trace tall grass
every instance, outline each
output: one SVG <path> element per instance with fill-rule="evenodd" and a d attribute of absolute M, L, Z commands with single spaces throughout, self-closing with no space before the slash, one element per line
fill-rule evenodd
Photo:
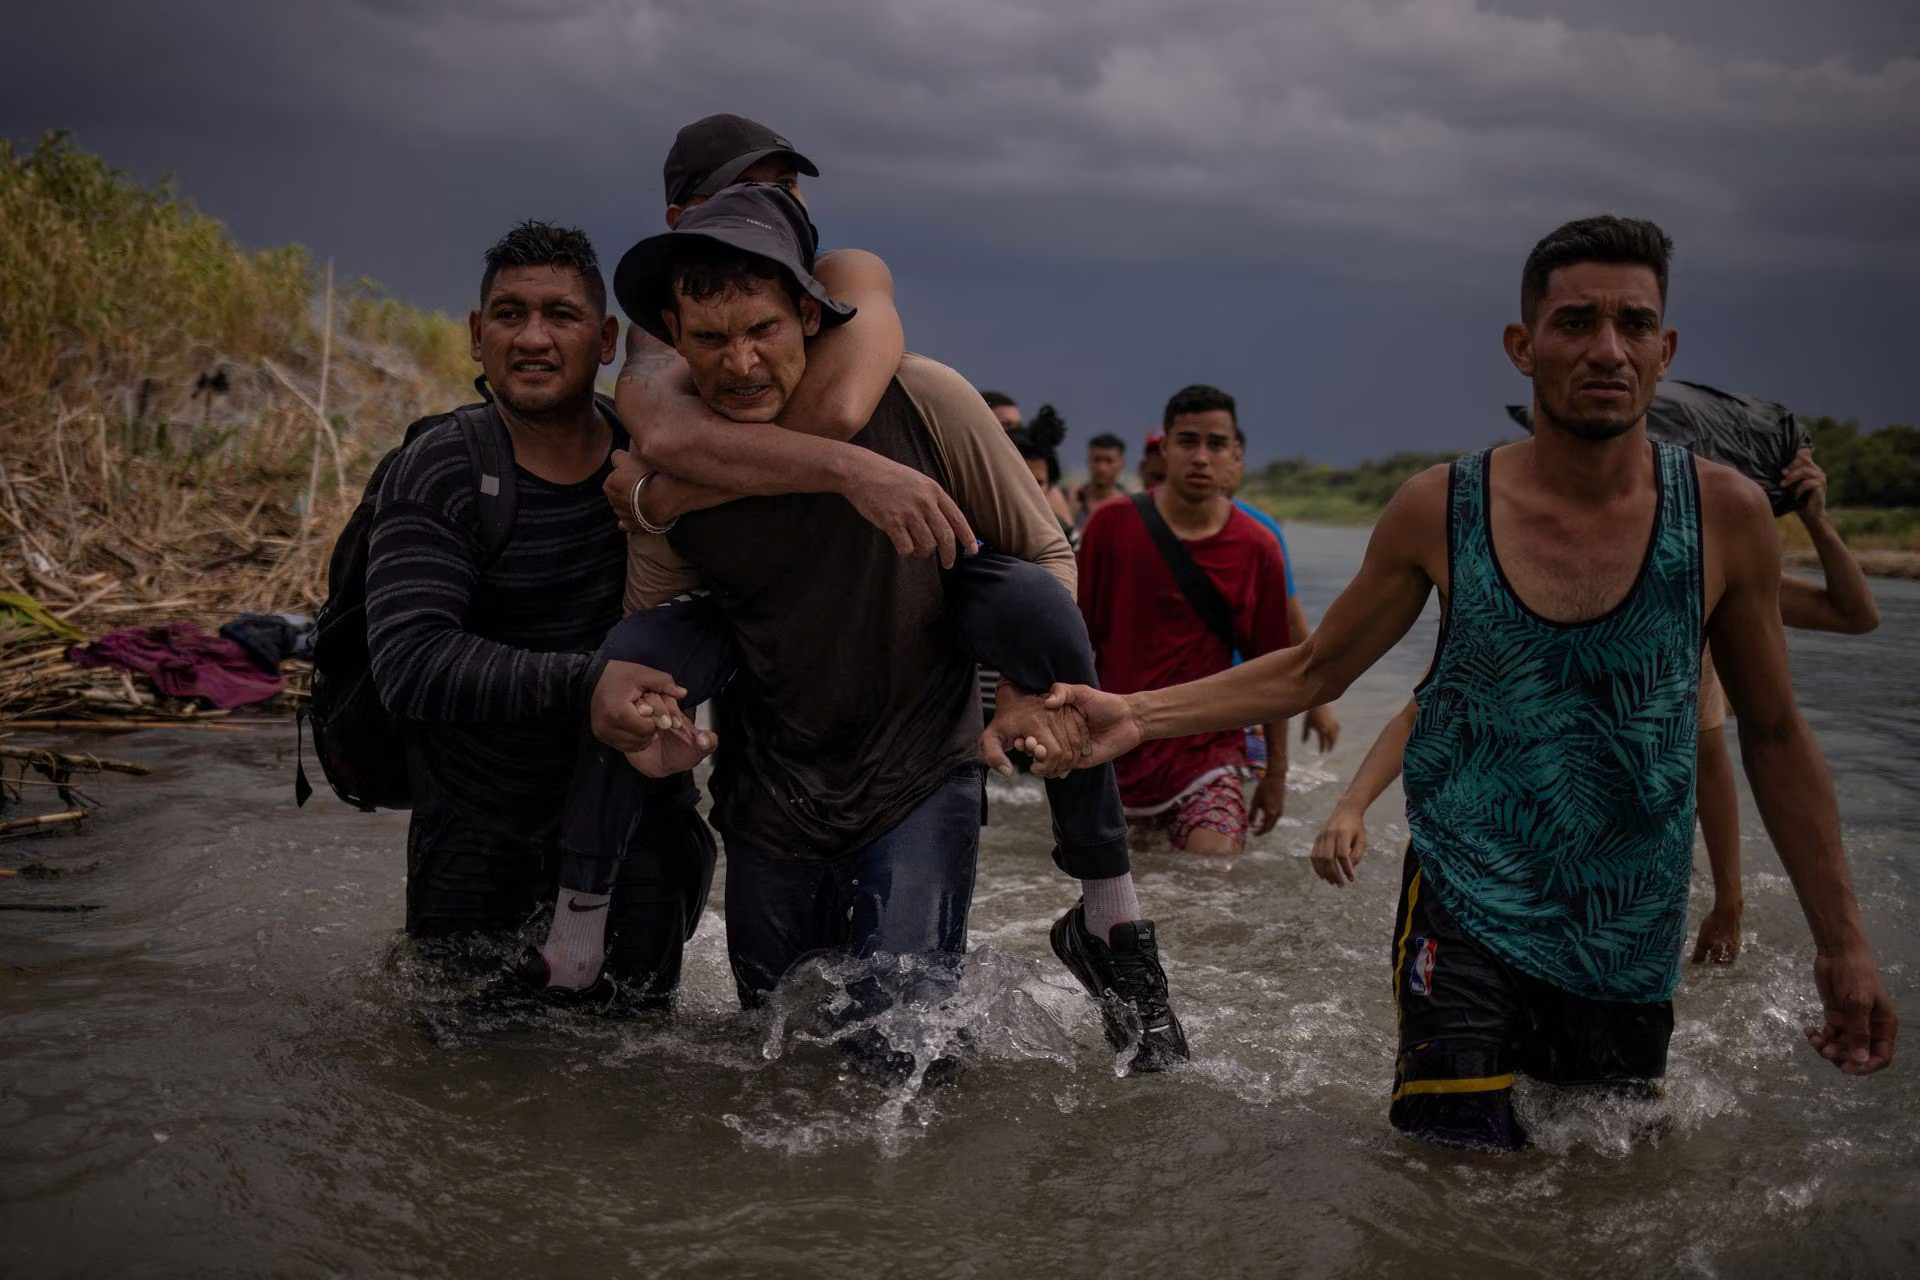
<path fill-rule="evenodd" d="M 80 149 L 63 133 L 50 133 L 24 154 L 0 138 L 0 589 L 28 590 L 69 616 L 143 604 L 206 616 L 244 607 L 309 607 L 320 597 L 323 556 L 372 463 L 411 418 L 472 399 L 464 324 L 396 301 L 363 279 L 335 291 L 324 428 L 313 411 L 321 380 L 323 273 L 299 245 L 252 251 L 239 245 L 223 224 L 177 196 L 169 182 L 147 188 Z M 318 450 L 322 482 L 311 483 Z"/>
<path fill-rule="evenodd" d="M 1857 551 L 1903 551 L 1920 553 L 1920 509 L 1908 507 L 1851 508 L 1830 508 L 1829 513 L 1836 529 L 1849 547 Z M 1784 547 L 1793 550 L 1810 550 L 1813 542 L 1798 517 L 1790 515 L 1778 520 Z"/>

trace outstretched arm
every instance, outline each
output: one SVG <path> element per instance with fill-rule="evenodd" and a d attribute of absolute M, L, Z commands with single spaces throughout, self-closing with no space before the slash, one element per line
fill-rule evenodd
<path fill-rule="evenodd" d="M 1079 706 L 1094 735 L 1092 753 L 1081 764 L 1105 763 L 1149 739 L 1180 737 L 1284 719 L 1336 699 L 1413 626 L 1435 584 L 1445 577 L 1447 467 L 1432 468 L 1403 485 L 1376 525 L 1361 569 L 1305 643 L 1251 660 L 1242 665 L 1189 684 L 1118 697 L 1081 685 L 1055 687 L 1048 703 Z"/>
<path fill-rule="evenodd" d="M 1305 743 L 1317 736 L 1319 752 L 1324 753 L 1333 749 L 1337 742 L 1341 726 L 1328 705 L 1311 709 L 1304 718 L 1301 742 Z M 1297 594 L 1290 592 L 1288 598 L 1288 614 L 1291 634 L 1295 643 L 1303 643 L 1312 633 L 1311 622 Z"/>
<path fill-rule="evenodd" d="M 1802 449 L 1781 477 L 1788 490 L 1801 500 L 1797 512 L 1818 553 L 1825 579 L 1824 587 L 1797 576 L 1783 574 L 1780 581 L 1780 611 L 1787 627 L 1864 634 L 1879 626 L 1879 611 L 1866 577 L 1831 521 L 1826 508 L 1827 476 L 1813 461 L 1811 449 Z"/>
<path fill-rule="evenodd" d="M 1417 718 L 1418 704 L 1412 701 L 1383 728 L 1343 796 L 1337 803 L 1314 843 L 1311 858 L 1315 874 L 1336 887 L 1354 881 L 1356 867 L 1366 851 L 1365 813 L 1402 771 L 1405 749 Z"/>
<path fill-rule="evenodd" d="M 1710 549 L 1716 549 L 1725 586 L 1707 624 L 1712 657 L 1735 713 L 1750 786 L 1770 836 L 1796 890 L 1816 946 L 1815 978 L 1824 1008 L 1824 1025 L 1806 1029 L 1814 1048 L 1849 1074 L 1865 1074 L 1885 1067 L 1892 1058 L 1898 1021 L 1865 939 L 1841 843 L 1836 802 L 1827 768 L 1792 695 L 1779 604 L 1779 552 L 1767 503 L 1758 488 L 1724 468 L 1702 466 L 1703 521 Z"/>

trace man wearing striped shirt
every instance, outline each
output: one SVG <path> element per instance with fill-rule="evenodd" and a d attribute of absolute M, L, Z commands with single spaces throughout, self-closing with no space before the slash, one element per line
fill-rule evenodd
<path fill-rule="evenodd" d="M 516 509 L 512 534 L 496 557 L 483 554 L 478 482 L 459 418 L 424 433 L 396 460 L 380 492 L 370 539 L 367 609 L 373 671 L 383 700 L 406 724 L 414 806 L 408 834 L 407 933 L 422 939 L 507 935 L 553 894 L 560 818 L 588 700 L 595 691 L 636 698 L 673 688 L 661 673 L 594 655 L 603 635 L 620 616 L 627 543 L 600 494 L 611 450 L 626 444 L 625 432 L 592 398 L 596 372 L 614 357 L 618 323 L 606 314 L 604 285 L 592 246 L 578 231 L 525 222 L 488 252 L 479 308 L 470 318 L 472 349 L 513 448 Z M 646 783 L 658 796 L 643 848 L 630 850 L 626 865 L 633 883 L 609 925 L 630 979 L 641 980 L 665 964 L 677 972 L 683 918 L 699 909 L 714 860 L 713 841 L 694 811 L 695 791 L 685 776 Z"/>

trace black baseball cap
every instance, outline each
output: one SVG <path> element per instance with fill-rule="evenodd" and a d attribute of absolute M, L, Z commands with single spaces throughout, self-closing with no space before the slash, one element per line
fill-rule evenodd
<path fill-rule="evenodd" d="M 614 274 L 614 293 L 630 321 L 663 342 L 672 342 L 659 314 L 670 300 L 671 277 L 678 253 L 694 238 L 715 242 L 770 261 L 789 272 L 804 291 L 821 305 L 821 327 L 830 328 L 853 318 L 857 309 L 831 297 L 811 273 L 817 250 L 817 233 L 801 205 L 782 185 L 754 183 L 729 186 L 686 212 L 673 230 L 640 241 L 624 254 Z"/>
<path fill-rule="evenodd" d="M 817 178 L 819 170 L 784 137 L 754 120 L 724 112 L 688 124 L 679 131 L 664 163 L 664 180 L 667 204 L 684 204 L 694 196 L 709 196 L 734 183 L 745 170 L 767 156 L 789 155 L 797 172 Z"/>

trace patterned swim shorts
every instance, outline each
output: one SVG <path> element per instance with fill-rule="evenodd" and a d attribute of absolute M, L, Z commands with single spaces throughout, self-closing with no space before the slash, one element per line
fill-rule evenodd
<path fill-rule="evenodd" d="M 1218 832 L 1242 847 L 1245 843 L 1248 826 L 1243 777 L 1238 772 L 1226 772 L 1185 795 L 1178 803 L 1159 813 L 1128 817 L 1129 828 L 1138 836 L 1164 831 L 1174 850 L 1184 850 L 1193 831 L 1204 829 Z"/>

